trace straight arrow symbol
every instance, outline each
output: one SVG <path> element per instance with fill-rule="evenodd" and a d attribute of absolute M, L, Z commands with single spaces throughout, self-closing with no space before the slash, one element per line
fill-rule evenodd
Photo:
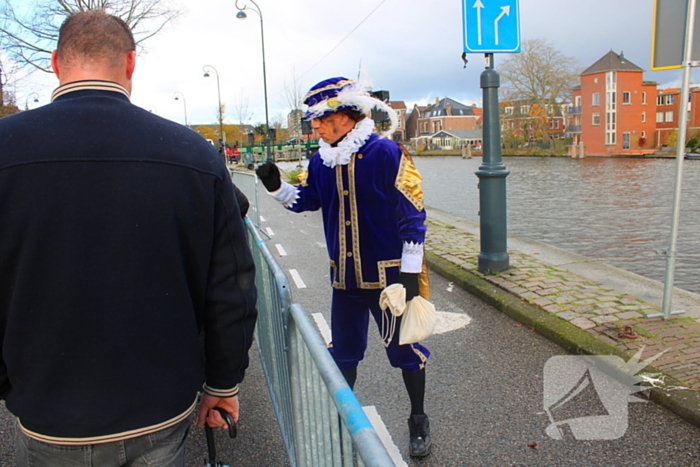
<path fill-rule="evenodd" d="M 476 1 L 473 6 L 473 8 L 475 8 L 477 12 L 477 37 L 478 45 L 482 45 L 482 35 L 481 16 L 482 10 L 484 6 L 481 0 L 476 0 Z"/>
<path fill-rule="evenodd" d="M 499 45 L 499 31 L 498 24 L 501 19 L 504 15 L 508 15 L 509 17 L 510 9 L 510 5 L 501 7 L 502 11 L 494 21 L 494 25 L 495 45 Z"/>

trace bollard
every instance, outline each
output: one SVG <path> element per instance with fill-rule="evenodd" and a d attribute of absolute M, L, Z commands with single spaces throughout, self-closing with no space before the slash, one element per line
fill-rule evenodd
<path fill-rule="evenodd" d="M 499 74 L 493 68 L 493 54 L 486 54 L 486 68 L 481 75 L 481 87 L 483 91 L 483 162 L 476 174 L 479 178 L 480 210 L 480 230 L 481 250 L 478 260 L 478 270 L 483 273 L 495 273 L 504 271 L 509 268 L 509 257 L 507 250 L 506 186 L 505 180 L 509 172 L 502 163 L 501 150 L 498 93 L 500 82 Z"/>

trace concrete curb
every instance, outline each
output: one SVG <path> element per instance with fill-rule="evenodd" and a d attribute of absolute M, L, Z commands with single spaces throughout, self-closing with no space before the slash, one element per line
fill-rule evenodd
<path fill-rule="evenodd" d="M 494 284 L 429 251 L 425 251 L 427 263 L 431 269 L 515 320 L 531 328 L 574 354 L 589 355 L 616 355 L 627 361 L 633 356 L 617 348 L 580 329 L 567 321 L 542 310 Z M 649 399 L 671 411 L 695 426 L 700 427 L 700 393 L 687 389 L 672 389 L 652 388 L 648 395 Z M 683 383 L 665 374 L 665 380 L 668 387 L 683 387 Z M 647 373 L 663 374 L 663 372 L 650 365 L 643 370 Z"/>

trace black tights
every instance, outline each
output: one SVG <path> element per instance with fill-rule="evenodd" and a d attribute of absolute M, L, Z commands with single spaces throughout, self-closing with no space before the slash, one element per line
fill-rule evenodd
<path fill-rule="evenodd" d="M 425 367 L 421 370 L 416 372 L 410 372 L 402 371 L 403 380 L 411 402 L 411 411 L 412 415 L 420 415 L 424 414 L 424 406 L 425 384 L 426 380 L 425 371 Z M 357 376 L 357 368 L 353 368 L 353 369 L 341 371 L 351 389 L 353 389 Z"/>

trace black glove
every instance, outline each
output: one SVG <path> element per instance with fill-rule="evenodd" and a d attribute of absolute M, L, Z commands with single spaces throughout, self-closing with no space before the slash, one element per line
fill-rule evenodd
<path fill-rule="evenodd" d="M 276 191 L 280 188 L 281 184 L 280 177 L 280 172 L 277 166 L 273 162 L 269 161 L 264 164 L 262 164 L 256 169 L 256 173 L 268 192 L 272 192 Z"/>
<path fill-rule="evenodd" d="M 399 281 L 404 287 L 406 291 L 406 302 L 407 302 L 419 295 L 419 279 L 418 281 L 419 274 L 415 273 L 408 273 L 400 272 Z"/>
<path fill-rule="evenodd" d="M 249 209 L 250 205 L 249 201 L 246 196 L 242 193 L 238 187 L 234 184 L 233 186 L 234 190 L 234 194 L 238 204 L 240 213 L 242 218 L 245 218 Z"/>

